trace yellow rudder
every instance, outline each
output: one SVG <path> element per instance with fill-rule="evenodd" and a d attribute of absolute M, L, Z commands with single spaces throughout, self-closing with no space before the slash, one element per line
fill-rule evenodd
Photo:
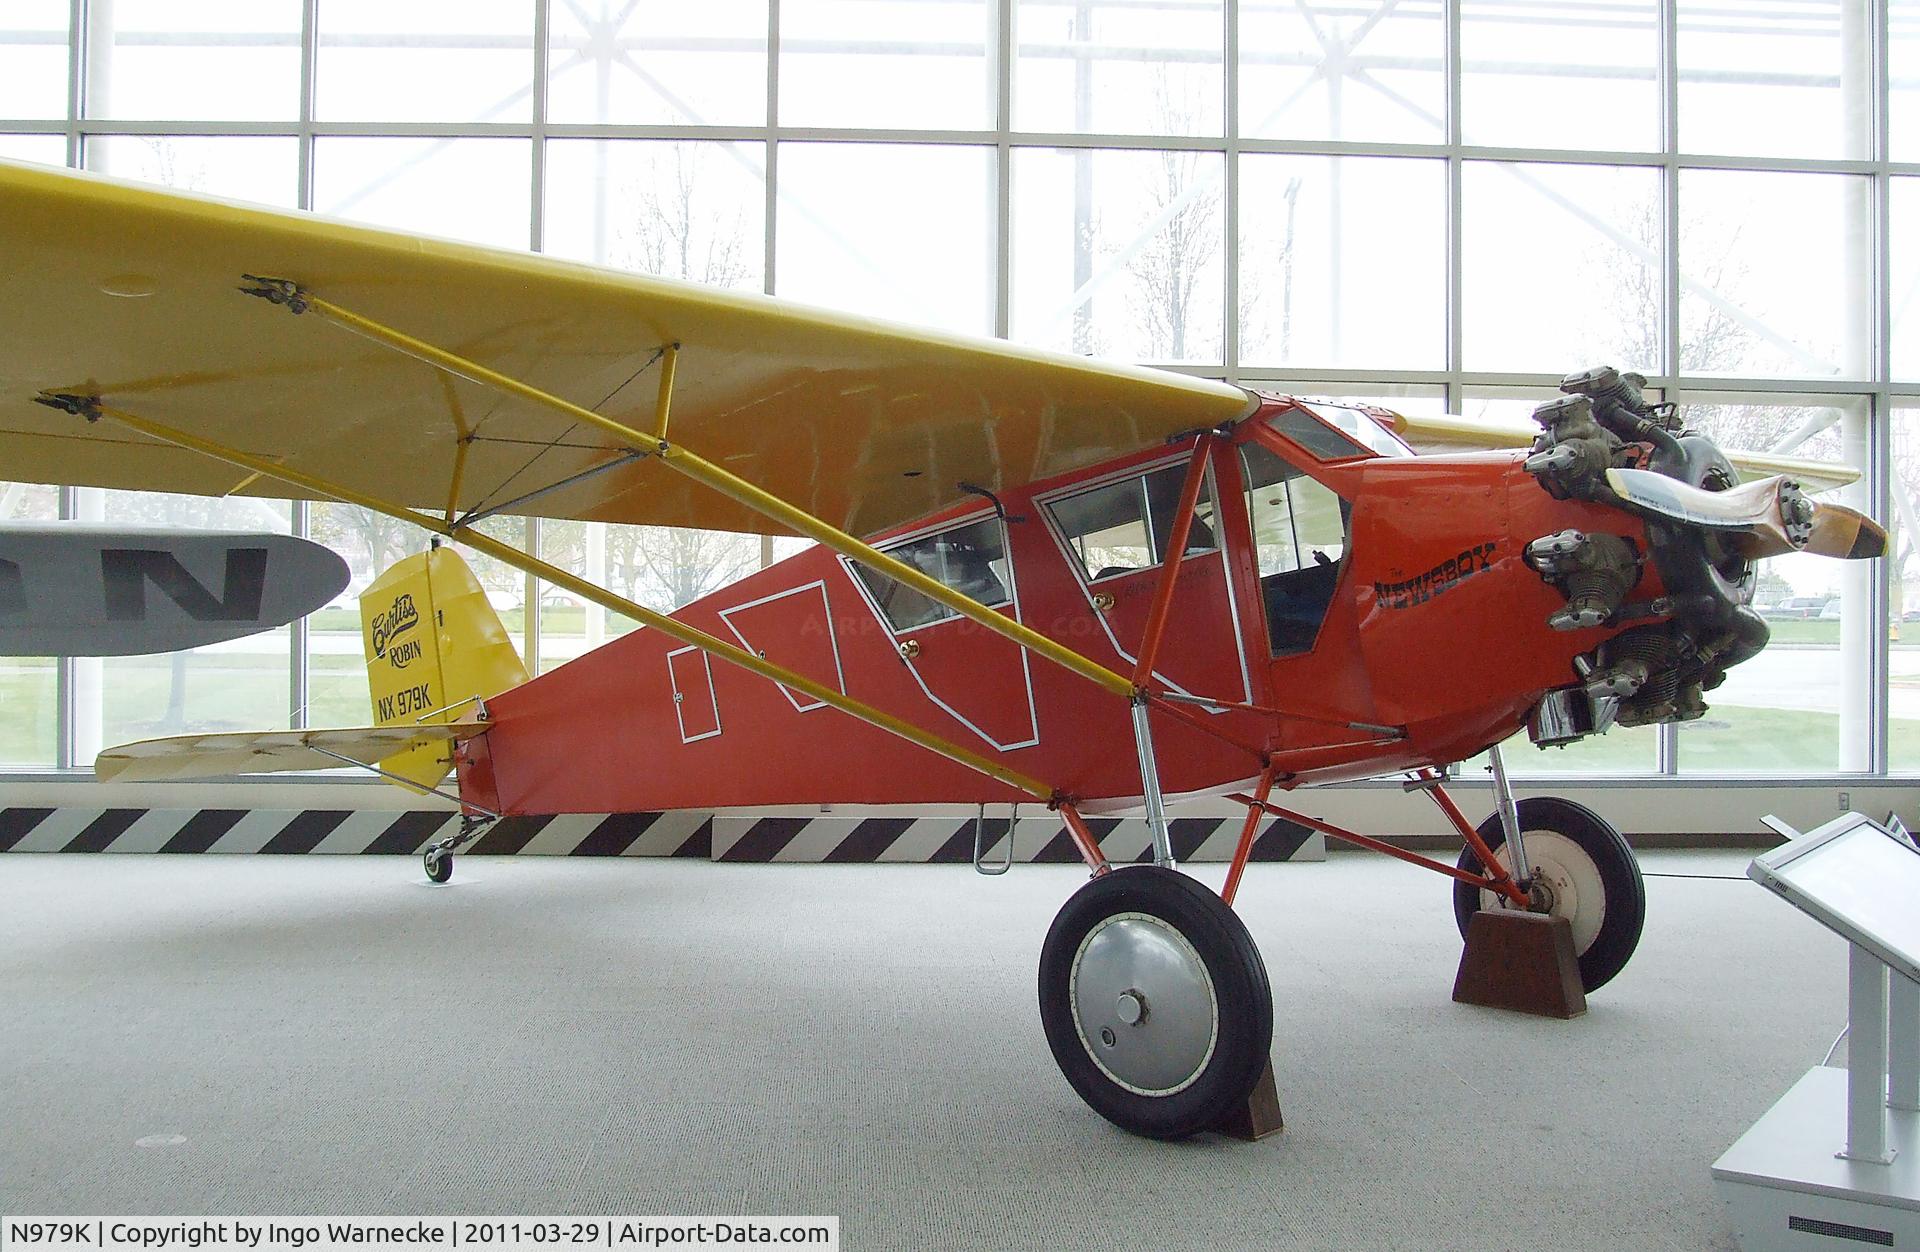
<path fill-rule="evenodd" d="M 364 649 L 376 726 L 427 724 L 473 717 L 473 701 L 488 698 L 527 681 L 529 676 L 505 628 L 468 565 L 453 548 L 436 545 L 428 551 L 400 560 L 365 589 L 360 598 Z M 452 766 L 451 743 L 427 744 L 381 761 L 380 768 L 403 782 L 430 789 L 444 778 Z"/>

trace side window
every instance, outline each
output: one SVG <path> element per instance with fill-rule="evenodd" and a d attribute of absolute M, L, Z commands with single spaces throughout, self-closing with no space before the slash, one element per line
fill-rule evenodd
<path fill-rule="evenodd" d="M 1003 523 L 997 518 L 988 518 L 883 550 L 888 555 L 989 608 L 1010 603 L 1010 582 Z M 855 564 L 853 570 L 896 633 L 959 616 L 944 605 L 867 567 Z"/>
<path fill-rule="evenodd" d="M 1186 470 L 1184 462 L 1055 501 L 1046 506 L 1090 582 L 1160 565 L 1166 557 Z M 1213 550 L 1218 547 L 1215 504 L 1210 485 L 1197 502 L 1186 545 L 1186 554 Z"/>
<path fill-rule="evenodd" d="M 1241 447 L 1247 486 L 1247 507 L 1252 529 L 1273 655 L 1286 655 L 1309 650 L 1331 603 L 1344 553 L 1349 505 L 1334 492 L 1257 443 Z"/>

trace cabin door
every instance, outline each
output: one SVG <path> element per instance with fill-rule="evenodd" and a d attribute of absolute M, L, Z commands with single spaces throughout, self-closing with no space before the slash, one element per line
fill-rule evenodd
<path fill-rule="evenodd" d="M 848 564 L 880 621 L 887 626 L 906 667 L 927 699 L 992 749 L 1007 750 L 1032 746 L 1039 740 L 1028 654 L 1019 645 L 913 590 L 867 568 Z M 1018 589 L 1008 547 L 1005 523 L 996 515 L 968 519 L 881 546 L 886 553 L 986 606 L 1021 621 Z"/>
<path fill-rule="evenodd" d="M 1046 520 L 1105 639 L 1130 670 L 1137 663 L 1165 560 L 1189 458 L 1183 453 L 1176 458 L 1060 490 L 1040 500 Z M 1179 565 L 1171 609 L 1155 663 L 1155 677 L 1175 691 L 1239 702 L 1252 702 L 1253 695 L 1235 589 L 1229 574 L 1225 535 L 1210 464 Z"/>

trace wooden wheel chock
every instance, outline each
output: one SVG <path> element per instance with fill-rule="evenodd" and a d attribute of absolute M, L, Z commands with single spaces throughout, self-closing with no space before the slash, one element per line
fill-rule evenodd
<path fill-rule="evenodd" d="M 1570 922 L 1566 918 L 1502 908 L 1477 911 L 1470 922 L 1452 996 L 1455 1001 L 1562 1019 L 1577 1017 L 1587 1011 L 1584 990 L 1572 941 Z"/>

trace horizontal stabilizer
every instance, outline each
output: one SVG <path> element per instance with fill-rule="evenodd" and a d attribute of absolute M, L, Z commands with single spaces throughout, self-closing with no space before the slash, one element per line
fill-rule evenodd
<path fill-rule="evenodd" d="M 98 780 L 128 782 L 219 777 L 242 774 L 331 769 L 355 763 L 369 766 L 395 754 L 423 746 L 473 738 L 487 731 L 486 723 L 460 722 L 447 724 L 188 735 L 135 742 L 106 749 L 97 756 L 94 767 Z"/>
<path fill-rule="evenodd" d="M 1395 413 L 1394 431 L 1421 452 L 1430 452 L 1529 447 L 1541 430 L 1537 423 L 1468 418 L 1455 415 L 1409 416 Z M 1746 481 L 1784 475 L 1798 482 L 1805 491 L 1814 494 L 1850 485 L 1861 477 L 1860 471 L 1848 465 L 1761 452 L 1727 449 L 1724 453 Z"/>
<path fill-rule="evenodd" d="M 285 534 L 108 525 L 63 521 L 0 523 L 0 656 L 117 656 L 169 652 L 247 636 L 278 627 L 328 604 L 347 587 L 350 569 L 340 557 L 323 546 Z"/>

